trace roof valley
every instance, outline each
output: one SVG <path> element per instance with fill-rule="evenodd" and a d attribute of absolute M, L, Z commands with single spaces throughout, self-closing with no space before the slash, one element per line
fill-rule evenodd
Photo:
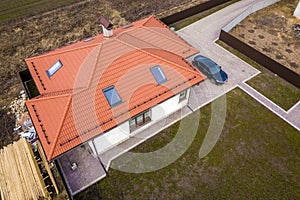
<path fill-rule="evenodd" d="M 132 47 L 133 48 L 135 48 L 137 50 L 152 56 L 153 57 L 158 58 L 156 59 L 162 60 L 171 64 L 175 65 L 180 68 L 188 71 L 195 74 L 199 75 L 199 74 L 194 68 L 193 70 L 185 67 L 181 67 L 183 66 L 176 64 L 178 63 L 175 63 L 166 59 L 153 54 L 140 48 L 136 48 L 136 47 L 123 41 L 118 39 L 121 43 L 125 44 Z M 185 62 L 189 65 L 191 65 L 187 62 Z M 172 52 L 173 54 L 178 55 L 176 54 Z"/>

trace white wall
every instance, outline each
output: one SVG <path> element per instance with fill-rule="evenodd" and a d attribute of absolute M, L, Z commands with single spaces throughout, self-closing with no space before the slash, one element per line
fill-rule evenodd
<path fill-rule="evenodd" d="M 186 99 L 180 102 L 179 101 L 179 94 L 155 106 L 151 109 L 152 115 L 152 121 L 155 122 L 167 117 L 168 116 L 176 111 L 180 109 L 186 105 L 188 101 L 190 90 L 191 89 L 188 89 Z"/>
<path fill-rule="evenodd" d="M 94 153 L 96 153 L 97 151 L 98 154 L 129 138 L 129 134 L 130 132 L 129 127 L 129 123 L 128 121 L 121 124 L 115 128 L 95 138 L 94 137 L 93 143 L 94 141 L 94 145 L 93 146 L 92 141 L 90 141 L 88 142 Z M 96 148 L 96 150 L 94 147 L 95 144 Z"/>
<path fill-rule="evenodd" d="M 88 143 L 92 149 L 94 153 L 101 153 L 126 140 L 130 137 L 142 131 L 146 128 L 150 126 L 154 123 L 165 118 L 183 107 L 187 104 L 190 93 L 190 89 L 188 89 L 186 99 L 179 102 L 179 94 L 151 108 L 151 122 L 146 124 L 146 125 L 141 127 L 130 133 L 129 125 L 129 121 L 127 121 L 121 124 L 117 127 L 99 136 L 94 139 L 94 143 L 96 147 L 96 150 L 91 140 Z"/>

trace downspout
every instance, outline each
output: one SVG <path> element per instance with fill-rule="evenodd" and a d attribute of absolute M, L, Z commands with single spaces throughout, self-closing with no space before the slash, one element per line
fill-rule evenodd
<path fill-rule="evenodd" d="M 187 107 L 194 113 L 194 110 L 189 106 L 190 98 L 192 90 L 192 87 L 190 87 L 189 91 L 190 89 L 187 103 Z"/>

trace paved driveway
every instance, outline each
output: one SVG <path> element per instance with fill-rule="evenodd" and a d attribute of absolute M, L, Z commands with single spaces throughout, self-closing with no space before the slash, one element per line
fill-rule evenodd
<path fill-rule="evenodd" d="M 176 32 L 181 36 L 181 37 L 200 50 L 200 54 L 211 58 L 220 65 L 227 73 L 229 77 L 229 82 L 221 86 L 217 86 L 213 84 L 208 80 L 206 80 L 198 86 L 194 88 L 194 93 L 199 97 L 198 103 L 194 103 L 193 109 L 199 108 L 211 101 L 233 89 L 239 87 L 278 116 L 287 122 L 298 130 L 300 130 L 300 101 L 292 108 L 288 111 L 285 111 L 273 102 L 268 99 L 245 83 L 248 80 L 260 73 L 259 71 L 237 57 L 215 43 L 219 36 L 221 29 L 227 25 L 231 21 L 249 7 L 255 3 L 261 2 L 259 0 L 243 0 L 225 8 L 186 27 Z M 193 58 L 192 56 L 189 60 L 191 62 Z"/>
<path fill-rule="evenodd" d="M 214 91 L 220 92 L 220 90 L 225 91 L 235 88 L 238 84 L 243 82 L 251 78 L 259 73 L 259 71 L 232 54 L 215 43 L 219 36 L 220 30 L 232 20 L 245 10 L 255 2 L 259 2 L 259 0 L 244 0 L 227 7 L 180 30 L 176 32 L 192 45 L 199 49 L 202 55 L 207 56 L 211 58 L 220 65 L 228 73 L 229 77 L 229 82 L 221 87 L 215 86 L 208 81 L 205 81 L 207 87 Z"/>

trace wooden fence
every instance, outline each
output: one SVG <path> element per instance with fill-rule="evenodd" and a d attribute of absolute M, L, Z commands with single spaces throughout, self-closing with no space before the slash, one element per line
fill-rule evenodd
<path fill-rule="evenodd" d="M 242 53 L 253 60 L 271 71 L 284 79 L 299 88 L 300 88 L 300 75 L 284 66 L 260 52 L 252 47 L 241 41 L 235 37 L 223 30 L 222 29 L 220 34 L 219 39 L 228 45 Z"/>
<path fill-rule="evenodd" d="M 232 0 L 211 0 L 195 6 L 179 12 L 166 17 L 159 19 L 163 22 L 167 25 L 168 25 L 172 24 L 176 22 L 192 16 L 220 5 L 230 1 Z"/>

